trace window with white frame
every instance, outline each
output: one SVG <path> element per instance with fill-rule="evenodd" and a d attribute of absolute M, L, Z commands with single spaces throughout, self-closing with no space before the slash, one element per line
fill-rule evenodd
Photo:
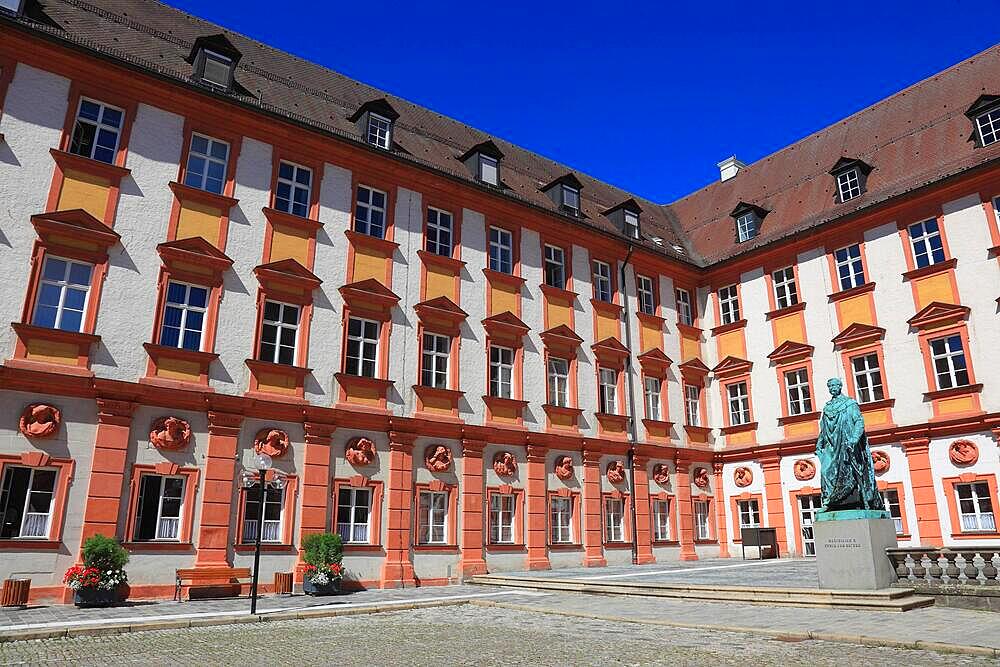
<path fill-rule="evenodd" d="M 345 373 L 356 376 L 374 378 L 377 374 L 377 366 L 380 329 L 380 323 L 373 321 L 355 317 L 350 317 L 348 323 L 348 331 L 345 360 Z"/>
<path fill-rule="evenodd" d="M 497 158 L 481 154 L 479 156 L 479 180 L 490 185 L 499 185 L 499 167 Z"/>
<path fill-rule="evenodd" d="M 0 493 L 0 539 L 43 539 L 48 538 L 53 507 L 57 471 L 52 469 L 23 467 L 10 465 L 5 467 Z"/>
<path fill-rule="evenodd" d="M 747 383 L 744 381 L 732 383 L 726 386 L 726 390 L 728 399 L 728 410 L 731 426 L 741 425 L 750 423 L 750 416 L 749 399 Z"/>
<path fill-rule="evenodd" d="M 841 173 L 837 175 L 837 184 L 841 202 L 845 202 L 861 195 L 862 193 L 861 183 L 858 168 L 853 168 Z"/>
<path fill-rule="evenodd" d="M 370 521 L 372 506 L 372 489 L 367 487 L 356 487 L 340 486 L 338 492 L 337 515 L 337 531 L 344 543 L 370 543 Z"/>
<path fill-rule="evenodd" d="M 252 544 L 256 542 L 258 530 L 262 530 L 261 535 L 261 541 L 265 543 L 281 543 L 283 538 L 282 529 L 282 520 L 284 496 L 284 488 L 279 489 L 268 486 L 264 495 L 264 518 L 261 529 L 258 528 L 258 520 L 260 515 L 261 485 L 257 483 L 251 487 L 244 490 L 243 522 L 241 540 L 243 544 Z"/>
<path fill-rule="evenodd" d="M 490 227 L 490 234 L 489 257 L 489 269 L 500 273 L 513 274 L 513 238 L 511 232 L 497 227 Z"/>
<path fill-rule="evenodd" d="M 120 109 L 81 97 L 68 152 L 110 164 L 114 163 L 124 116 L 124 112 Z"/>
<path fill-rule="evenodd" d="M 264 309 L 260 342 L 259 359 L 268 362 L 289 365 L 295 365 L 300 310 L 299 306 L 274 301 L 266 300 L 264 304 Z"/>
<path fill-rule="evenodd" d="M 654 315 L 656 307 L 653 281 L 649 277 L 638 275 L 636 277 L 637 295 L 640 312 L 649 315 Z"/>
<path fill-rule="evenodd" d="M 962 338 L 958 333 L 946 337 L 930 340 L 929 345 L 938 389 L 948 389 L 954 387 L 969 385 L 969 376 Z"/>
<path fill-rule="evenodd" d="M 701 387 L 689 384 L 684 384 L 684 390 L 685 408 L 686 424 L 689 426 L 700 427 L 700 420 L 701 412 L 700 408 L 701 394 Z"/>
<path fill-rule="evenodd" d="M 787 267 L 773 272 L 772 277 L 776 308 L 781 309 L 796 305 L 799 301 L 796 287 L 794 267 Z"/>
<path fill-rule="evenodd" d="M 721 322 L 722 325 L 733 324 L 741 319 L 737 287 L 735 284 L 719 288 L 718 294 Z"/>
<path fill-rule="evenodd" d="M 915 266 L 921 268 L 945 261 L 945 255 L 942 239 L 937 219 L 932 218 L 924 221 L 912 224 L 907 228 L 911 244 Z"/>
<path fill-rule="evenodd" d="M 657 421 L 661 421 L 661 379 L 654 377 L 646 377 L 644 380 L 644 395 L 645 401 L 646 417 L 651 420 Z"/>
<path fill-rule="evenodd" d="M 491 494 L 489 506 L 489 540 L 491 544 L 513 544 L 515 535 L 514 524 L 515 518 L 516 496 L 512 494 Z"/>
<path fill-rule="evenodd" d="M 453 249 L 453 217 L 451 213 L 439 209 L 428 207 L 427 216 L 426 250 L 433 254 L 451 258 Z"/>
<path fill-rule="evenodd" d="M 279 164 L 275 196 L 275 208 L 280 211 L 303 217 L 308 217 L 311 197 L 312 177 L 312 169 L 288 162 L 282 161 Z"/>
<path fill-rule="evenodd" d="M 159 345 L 196 351 L 202 350 L 202 342 L 207 306 L 208 292 L 207 288 L 174 281 L 168 282 Z"/>
<path fill-rule="evenodd" d="M 601 368 L 599 374 L 600 408 L 603 414 L 613 415 L 618 413 L 617 399 L 618 379 L 617 371 L 613 369 Z"/>
<path fill-rule="evenodd" d="M 0 10 L 6 10 L 12 13 L 17 14 L 23 11 L 23 5 L 26 0 L 0 0 Z"/>
<path fill-rule="evenodd" d="M 364 185 L 359 185 L 357 189 L 354 229 L 359 233 L 381 239 L 384 238 L 386 223 L 386 211 L 387 197 L 386 193 Z"/>
<path fill-rule="evenodd" d="M 495 345 L 491 345 L 489 351 L 489 388 L 490 396 L 509 399 L 513 397 L 513 369 L 514 351 L 510 348 Z"/>
<path fill-rule="evenodd" d="M 610 266 L 605 262 L 595 259 L 592 263 L 592 270 L 594 289 L 594 298 L 600 301 L 610 303 L 612 300 L 612 287 L 610 270 Z"/>
<path fill-rule="evenodd" d="M 604 507 L 605 511 L 605 542 L 624 542 L 624 502 L 622 498 L 605 497 Z"/>
<path fill-rule="evenodd" d="M 711 539 L 710 517 L 709 512 L 710 506 L 708 500 L 693 500 L 693 508 L 695 528 L 695 539 L 700 540 L 707 540 Z"/>
<path fill-rule="evenodd" d="M 680 323 L 689 326 L 693 326 L 694 320 L 694 315 L 692 307 L 691 296 L 690 291 L 680 288 L 675 289 L 676 306 Z"/>
<path fill-rule="evenodd" d="M 737 502 L 740 528 L 749 527 L 756 527 L 760 526 L 760 513 L 758 501 L 755 499 L 749 499 L 745 500 L 738 500 Z"/>
<path fill-rule="evenodd" d="M 447 389 L 449 385 L 448 376 L 448 367 L 451 343 L 451 337 L 432 333 L 423 333 L 423 340 L 421 379 L 422 386 Z"/>
<path fill-rule="evenodd" d="M 866 403 L 883 400 L 885 397 L 878 355 L 875 351 L 871 353 L 850 358 L 856 394 L 856 398 L 859 403 Z"/>
<path fill-rule="evenodd" d="M 573 544 L 572 523 L 573 514 L 572 507 L 573 500 L 571 497 L 553 496 L 550 499 L 550 542 L 553 544 Z"/>
<path fill-rule="evenodd" d="M 624 214 L 623 218 L 624 222 L 624 233 L 629 238 L 636 239 L 640 239 L 639 215 L 633 211 L 628 210 L 624 210 Z"/>
<path fill-rule="evenodd" d="M 138 502 L 133 538 L 136 541 L 175 541 L 179 539 L 184 497 L 185 481 L 183 477 L 164 476 L 152 474 L 143 474 L 140 479 Z"/>
<path fill-rule="evenodd" d="M 861 254 L 860 244 L 854 244 L 835 250 L 834 257 L 841 291 L 864 285 L 866 281 Z"/>
<path fill-rule="evenodd" d="M 548 400 L 550 404 L 559 407 L 568 407 L 568 387 L 569 365 L 568 360 L 562 358 L 550 357 L 547 363 L 548 385 Z"/>
<path fill-rule="evenodd" d="M 888 511 L 894 523 L 896 535 L 903 535 L 903 527 L 901 507 L 898 491 L 895 489 L 885 489 L 880 492 L 883 500 L 886 511 Z"/>
<path fill-rule="evenodd" d="M 800 415 L 812 412 L 813 409 L 808 374 L 805 368 L 786 371 L 784 375 L 789 415 Z"/>
<path fill-rule="evenodd" d="M 561 203 L 564 208 L 574 213 L 578 212 L 580 207 L 580 190 L 564 184 L 561 190 Z"/>
<path fill-rule="evenodd" d="M 564 289 L 566 284 L 565 261 L 565 257 L 563 249 L 555 246 L 545 245 L 544 250 L 545 260 L 544 258 L 545 280 L 546 285 L 560 289 Z"/>
<path fill-rule="evenodd" d="M 391 120 L 375 113 L 368 113 L 367 143 L 383 149 L 389 149 L 391 136 Z"/>
<path fill-rule="evenodd" d="M 82 331 L 92 276 L 93 266 L 89 264 L 47 255 L 42 268 L 33 317 L 33 324 L 38 326 L 76 332 Z"/>
<path fill-rule="evenodd" d="M 979 135 L 981 144 L 984 146 L 994 143 L 1000 139 L 1000 109 L 994 109 L 976 117 L 976 125 Z"/>
<path fill-rule="evenodd" d="M 208 83 L 225 88 L 229 88 L 233 65 L 232 59 L 226 56 L 207 49 L 202 49 L 202 61 L 200 76 L 202 80 Z"/>
<path fill-rule="evenodd" d="M 196 133 L 192 134 L 184 183 L 189 186 L 217 194 L 221 194 L 224 190 L 229 154 L 229 143 Z"/>
<path fill-rule="evenodd" d="M 749 211 L 737 217 L 736 221 L 737 235 L 738 242 L 745 242 L 757 236 L 758 230 L 758 217 L 753 211 Z"/>
<path fill-rule="evenodd" d="M 418 514 L 418 533 L 417 540 L 419 544 L 447 544 L 447 512 L 448 492 L 421 491 L 419 495 Z"/>
<path fill-rule="evenodd" d="M 957 498 L 961 528 L 961 532 L 993 532 L 997 529 L 990 494 L 989 484 L 985 481 L 959 484 L 954 487 Z"/>
<path fill-rule="evenodd" d="M 659 542 L 671 540 L 670 523 L 670 502 L 668 498 L 667 500 L 654 500 L 652 503 L 653 527 L 654 531 L 654 540 Z"/>

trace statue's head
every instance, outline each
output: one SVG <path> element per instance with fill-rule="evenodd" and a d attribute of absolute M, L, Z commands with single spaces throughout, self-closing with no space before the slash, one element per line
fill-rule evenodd
<path fill-rule="evenodd" d="M 836 397 L 840 395 L 842 390 L 842 383 L 840 379 L 836 378 L 832 378 L 828 380 L 827 385 L 829 391 L 832 397 Z"/>

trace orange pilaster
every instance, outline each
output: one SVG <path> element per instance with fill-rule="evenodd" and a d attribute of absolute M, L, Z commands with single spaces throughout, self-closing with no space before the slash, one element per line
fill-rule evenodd
<path fill-rule="evenodd" d="M 677 460 L 676 465 L 676 471 L 677 487 L 676 494 L 678 529 L 680 548 L 679 559 L 687 561 L 699 560 L 694 545 L 693 509 L 691 495 L 691 486 L 689 462 Z"/>
<path fill-rule="evenodd" d="M 94 449 L 92 473 L 89 482 L 81 535 L 81 545 L 88 538 L 96 534 L 120 538 L 118 527 L 122 496 L 125 490 L 125 470 L 134 403 L 127 401 L 97 398 L 98 418 Z"/>
<path fill-rule="evenodd" d="M 722 464 L 716 463 L 714 467 L 716 498 L 715 506 L 716 512 L 716 517 L 717 535 L 719 547 L 719 558 L 730 558 L 726 516 L 725 509 L 725 495 L 723 492 L 722 469 Z"/>
<path fill-rule="evenodd" d="M 301 581 L 303 560 L 302 539 L 309 534 L 320 533 L 326 531 L 330 495 L 331 465 L 331 437 L 335 427 L 331 425 L 306 421 L 301 494 L 302 502 L 299 536 L 299 557 L 296 569 L 296 580 Z"/>
<path fill-rule="evenodd" d="M 780 475 L 780 457 L 768 457 L 761 460 L 764 473 L 765 499 L 767 510 L 767 526 L 776 529 L 779 549 L 781 554 L 788 555 L 788 550 L 784 506 L 784 495 L 783 486 Z"/>
<path fill-rule="evenodd" d="M 412 452 L 415 435 L 396 431 L 389 431 L 389 470 L 386 533 L 386 555 L 381 571 L 380 582 L 381 588 L 402 588 L 416 585 L 410 553 L 411 537 L 411 512 L 413 489 L 413 467 Z"/>
<path fill-rule="evenodd" d="M 205 480 L 201 495 L 201 510 L 195 566 L 229 566 L 230 526 L 234 508 L 234 490 L 238 444 L 243 415 L 232 413 L 208 411 L 208 427 L 209 433 L 205 466 Z"/>
<path fill-rule="evenodd" d="M 583 564 L 587 567 L 602 567 L 607 565 L 603 547 L 603 529 L 602 522 L 600 461 L 601 453 L 599 449 L 585 449 L 583 451 L 583 507 L 584 539 L 585 556 Z"/>
<path fill-rule="evenodd" d="M 527 532 L 526 540 L 527 552 L 527 566 L 529 570 L 543 570 L 551 567 L 547 552 L 546 489 L 546 478 L 545 461 L 547 448 L 530 444 L 527 448 L 526 492 Z"/>
<path fill-rule="evenodd" d="M 907 458 L 917 521 L 920 545 L 938 547 L 942 545 L 942 534 L 929 456 L 929 439 L 919 438 L 902 442 Z"/>
<path fill-rule="evenodd" d="M 464 439 L 462 443 L 462 475 L 460 497 L 461 527 L 461 551 L 459 567 L 463 577 L 487 573 L 487 566 L 484 558 L 483 545 L 484 541 L 483 526 L 484 507 L 483 500 L 485 492 L 484 481 L 483 452 L 486 442 L 478 440 Z"/>
<path fill-rule="evenodd" d="M 635 492 L 634 496 L 635 508 L 635 522 L 636 560 L 637 564 L 646 564 L 656 562 L 652 549 L 652 536 L 650 518 L 649 484 L 647 467 L 649 461 L 647 457 L 641 456 L 634 456 L 633 469 Z"/>

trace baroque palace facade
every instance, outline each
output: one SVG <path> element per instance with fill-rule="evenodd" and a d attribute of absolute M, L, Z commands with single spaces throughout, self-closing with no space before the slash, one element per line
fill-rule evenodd
<path fill-rule="evenodd" d="M 359 586 L 439 584 L 484 571 L 722 557 L 738 552 L 741 526 L 775 526 L 782 553 L 809 554 L 820 482 L 813 450 L 827 377 L 843 377 L 846 392 L 862 404 L 879 482 L 903 545 L 1000 546 L 996 523 L 1000 398 L 998 304 L 1000 293 L 1000 47 L 988 50 L 748 167 L 734 159 L 721 163 L 721 180 L 670 205 L 652 203 L 449 119 L 153 1 L 0 0 L 0 256 L 7 277 L 0 283 L 0 576 L 31 576 L 34 596 L 66 599 L 60 578 L 90 534 L 116 535 L 129 548 L 133 596 L 171 596 L 175 569 L 250 565 L 260 496 L 242 487 L 257 450 L 271 454 L 288 484 L 265 495 L 263 573 L 297 570 L 302 535 L 329 529 L 345 537 L 345 567 Z"/>

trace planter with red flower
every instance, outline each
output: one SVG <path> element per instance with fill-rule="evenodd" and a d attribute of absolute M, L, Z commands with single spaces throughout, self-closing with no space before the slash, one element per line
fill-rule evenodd
<path fill-rule="evenodd" d="M 85 541 L 83 549 L 83 564 L 70 567 L 65 573 L 64 582 L 68 588 L 74 591 L 74 603 L 79 607 L 107 607 L 123 601 L 128 597 L 127 575 L 123 566 L 128 562 L 128 552 L 114 539 L 97 534 Z"/>
<path fill-rule="evenodd" d="M 336 594 L 340 592 L 340 583 L 343 577 L 344 571 L 342 564 L 342 541 L 339 535 L 330 533 L 318 533 L 306 536 L 303 540 L 303 559 L 305 563 L 303 570 L 303 592 L 308 595 L 319 596 Z"/>

